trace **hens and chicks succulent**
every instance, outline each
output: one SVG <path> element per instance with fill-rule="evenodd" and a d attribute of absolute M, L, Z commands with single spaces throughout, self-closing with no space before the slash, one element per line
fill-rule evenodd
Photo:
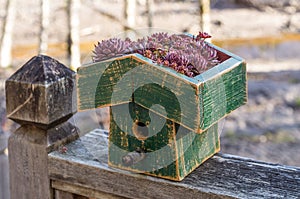
<path fill-rule="evenodd" d="M 103 40 L 96 45 L 94 50 L 93 61 L 96 62 L 127 54 L 136 53 L 140 54 L 150 59 L 155 63 L 163 65 L 172 68 L 178 72 L 186 75 L 190 77 L 193 77 L 203 72 L 219 63 L 217 51 L 206 43 L 204 39 L 212 37 L 206 33 L 201 32 L 196 36 L 192 37 L 184 34 L 179 35 L 175 34 L 170 35 L 167 33 L 159 32 L 161 33 L 155 33 L 149 36 L 138 39 L 137 41 L 133 41 L 128 38 L 123 40 L 119 38 L 112 38 L 107 40 Z"/>

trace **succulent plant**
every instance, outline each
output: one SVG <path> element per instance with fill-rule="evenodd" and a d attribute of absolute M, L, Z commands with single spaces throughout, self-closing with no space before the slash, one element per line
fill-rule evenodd
<path fill-rule="evenodd" d="M 129 52 L 129 47 L 131 43 L 130 39 L 126 38 L 125 40 L 122 40 L 118 38 L 112 38 L 107 40 L 103 40 L 100 42 L 98 42 L 98 45 L 95 45 L 95 48 L 93 52 L 94 53 L 93 60 L 95 62 L 103 61 L 103 60 L 119 56 L 126 54 Z"/>
<path fill-rule="evenodd" d="M 170 35 L 166 33 L 161 32 L 159 33 L 155 33 L 147 37 L 141 38 L 136 41 L 132 41 L 127 38 L 123 40 L 115 38 L 101 41 L 95 47 L 93 61 L 96 62 L 130 53 L 138 53 L 150 59 L 155 63 L 170 67 L 177 71 L 190 77 L 193 77 L 214 66 L 219 63 L 216 50 L 208 45 L 204 40 L 211 37 L 209 34 L 201 32 L 196 36 L 191 37 L 187 35 L 178 35 L 174 34 Z"/>

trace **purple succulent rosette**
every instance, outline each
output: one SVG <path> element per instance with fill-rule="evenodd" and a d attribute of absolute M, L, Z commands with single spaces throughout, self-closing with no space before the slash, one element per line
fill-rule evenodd
<path fill-rule="evenodd" d="M 93 58 L 92 56 L 94 62 L 98 62 L 101 61 L 115 57 L 125 55 L 123 54 L 128 54 L 131 43 L 130 39 L 120 40 L 122 39 L 116 38 L 110 38 L 112 39 L 104 40 L 103 40 L 96 45 L 95 44 L 95 48 L 93 52 L 94 54 Z"/>
<path fill-rule="evenodd" d="M 132 53 L 138 53 L 150 59 L 155 63 L 163 65 L 172 68 L 178 72 L 190 77 L 193 77 L 211 68 L 219 63 L 217 51 L 206 43 L 204 39 L 212 37 L 209 34 L 201 32 L 196 36 L 191 37 L 183 34 L 179 35 L 175 34 L 169 35 L 168 33 L 160 32 L 141 38 L 136 41 L 133 41 L 128 38 L 124 40 L 116 38 L 100 41 L 95 47 L 93 58 L 93 62 L 103 61 L 103 60 Z"/>

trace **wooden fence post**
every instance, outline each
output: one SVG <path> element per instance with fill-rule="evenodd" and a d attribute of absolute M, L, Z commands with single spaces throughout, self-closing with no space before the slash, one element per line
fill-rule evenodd
<path fill-rule="evenodd" d="M 7 116 L 11 119 L 21 124 L 21 127 L 15 131 L 9 139 L 8 143 L 10 174 L 10 187 L 11 199 L 17 199 L 21 198 L 32 199 L 48 199 L 53 198 L 53 192 L 51 188 L 48 173 L 48 153 L 68 142 L 78 138 L 78 133 L 76 128 L 66 121 L 77 111 L 76 96 L 76 88 L 75 73 L 57 61 L 47 56 L 40 55 L 34 57 L 11 76 L 6 82 L 6 98 Z"/>
<path fill-rule="evenodd" d="M 6 199 L 10 198 L 9 193 L 9 177 L 8 162 L 8 158 L 6 154 L 5 155 L 5 150 L 7 146 L 7 136 L 2 132 L 1 131 L 1 126 L 0 128 L 0 198 Z"/>

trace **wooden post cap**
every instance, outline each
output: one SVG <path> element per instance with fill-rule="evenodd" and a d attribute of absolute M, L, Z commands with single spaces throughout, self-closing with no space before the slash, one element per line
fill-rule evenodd
<path fill-rule="evenodd" d="M 48 128 L 52 124 L 62 120 L 64 121 L 71 117 L 77 110 L 76 89 L 75 72 L 74 72 L 56 60 L 48 56 L 39 55 L 32 58 L 26 63 L 8 79 L 6 81 L 6 101 L 7 117 L 21 124 L 26 123 L 33 123 Z"/>

